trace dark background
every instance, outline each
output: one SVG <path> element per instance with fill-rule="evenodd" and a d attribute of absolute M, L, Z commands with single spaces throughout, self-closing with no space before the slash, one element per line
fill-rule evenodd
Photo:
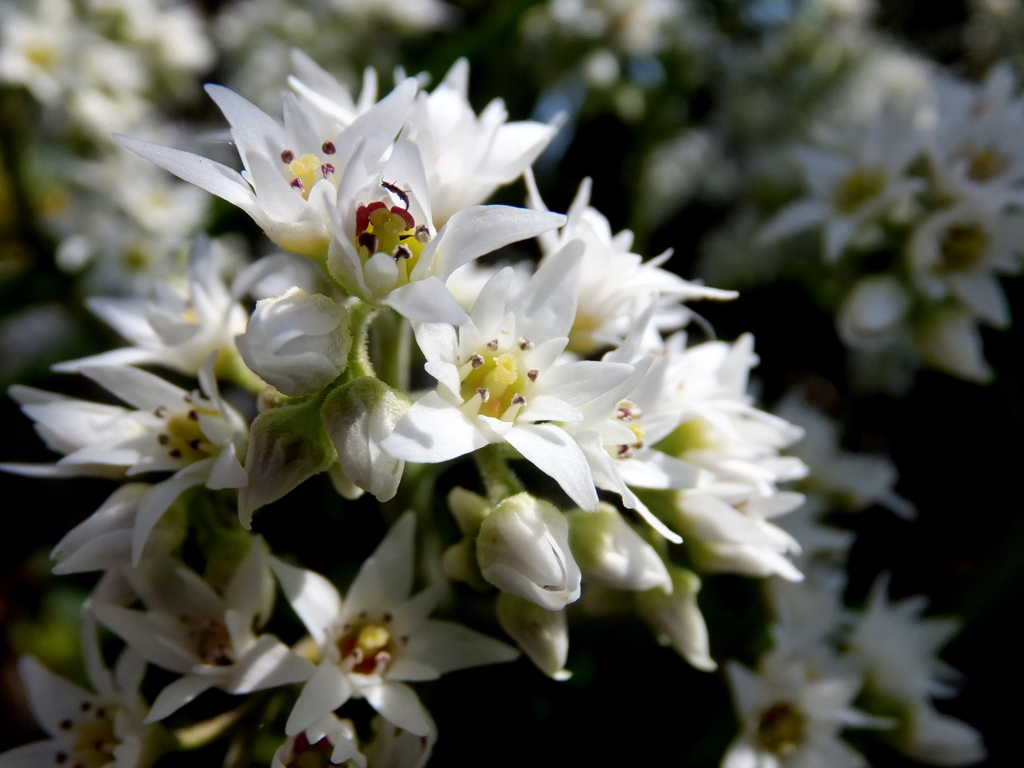
<path fill-rule="evenodd" d="M 1024 415 L 1020 331 L 985 332 L 985 355 L 998 373 L 994 384 L 983 388 L 930 372 L 921 372 L 907 397 L 856 396 L 845 390 L 845 353 L 827 316 L 793 283 L 747 291 L 732 304 L 700 307 L 724 340 L 752 330 L 762 362 L 756 373 L 769 406 L 790 385 L 833 393 L 822 402 L 847 423 L 844 445 L 851 450 L 888 451 L 900 470 L 899 492 L 918 506 L 919 519 L 908 523 L 877 507 L 841 520 L 859 534 L 851 554 L 847 604 L 860 605 L 877 573 L 891 571 L 893 598 L 926 593 L 933 613 L 960 615 L 965 627 L 942 656 L 967 676 L 961 697 L 937 706 L 982 730 L 990 753 L 989 766 L 1021 765 L 1014 734 L 1022 713 L 1018 692 L 1024 689 L 1017 618 L 1024 606 L 1022 559 L 1024 532 L 1020 487 Z M 525 662 L 450 674 L 437 682 L 417 686 L 441 729 L 433 765 L 547 766 L 636 764 L 714 766 L 734 733 L 723 675 L 695 672 L 672 651 L 657 647 L 644 625 L 632 619 L 594 620 L 574 610 L 569 683 L 552 683 Z M 43 481 L 0 475 L 4 533 L 0 538 L 0 751 L 37 735 L 21 698 L 14 665 L 17 652 L 30 648 L 58 671 L 82 679 L 75 638 L 78 606 L 94 577 L 53 578 L 45 554 L 65 531 L 91 513 L 114 487 L 104 480 Z M 408 70 L 426 69 L 438 78 L 459 54 L 471 59 L 474 106 L 502 95 L 514 120 L 528 117 L 538 94 L 514 45 L 517 19 L 530 2 L 463 2 L 464 24 L 454 35 L 436 34 L 409 46 Z M 260 514 L 255 526 L 278 550 L 300 552 L 304 562 L 346 583 L 385 530 L 371 504 L 343 505 L 320 477 Z M 596 110 L 581 116 L 574 141 L 556 168 L 540 176 L 548 206 L 564 210 L 583 175 L 595 180 L 594 204 L 620 229 L 640 221 L 629 205 L 638 172 L 638 152 L 653 140 L 651 125 L 628 125 Z M 35 254 L 33 270 L 0 283 L 0 312 L 4 317 L 35 302 L 56 301 L 70 310 L 80 331 L 53 353 L 56 359 L 81 355 L 99 343 L 117 342 L 83 311 L 71 281 L 52 267 L 52 242 L 35 229 L 24 198 L 6 201 L 5 248 L 22 246 Z M 967 72 L 962 31 L 969 9 L 964 3 L 882 1 L 877 24 L 923 54 Z M 704 591 L 715 658 L 751 660 L 761 614 L 756 583 L 735 577 L 709 577 Z M 691 277 L 702 236 L 725 218 L 726 209 L 695 203 L 653 232 L 641 233 L 638 251 L 649 255 L 674 246 L 672 269 Z M 0 461 L 53 460 L 9 398 L 0 400 Z M 25 120 L 26 102 L 7 92 L 0 121 L 6 168 Z M 46 373 L 43 362 L 20 375 L 20 381 L 81 396 L 99 394 L 79 380 Z M 169 755 L 160 765 L 218 765 L 223 743 L 204 751 L 202 763 L 189 755 Z M 875 768 L 914 764 L 877 744 L 865 752 Z M 499 636 L 501 632 L 468 594 L 467 622 Z M 1015 316 L 1024 316 L 1024 282 L 1004 281 Z M 698 87 L 689 96 L 695 110 L 710 108 L 711 93 Z M 719 0 L 712 9 L 725 20 L 743 4 Z M 224 700 L 209 694 L 195 706 L 215 712 Z M 500 194 L 503 201 L 520 202 L 523 190 L 519 185 Z M 455 479 L 445 476 L 439 484 L 438 506 Z M 281 620 L 284 640 L 298 630 Z M 159 686 L 161 674 L 151 672 L 146 686 Z"/>

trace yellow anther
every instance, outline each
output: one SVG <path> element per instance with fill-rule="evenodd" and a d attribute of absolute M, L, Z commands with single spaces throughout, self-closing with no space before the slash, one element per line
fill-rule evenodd
<path fill-rule="evenodd" d="M 645 438 L 645 432 L 641 424 L 637 421 L 633 421 L 627 426 L 636 438 L 636 443 L 643 443 Z"/>
<path fill-rule="evenodd" d="M 289 163 L 288 167 L 291 173 L 302 182 L 302 193 L 304 198 L 308 198 L 308 194 L 318 180 L 318 174 L 321 164 L 320 160 L 317 156 L 307 153 Z"/>
<path fill-rule="evenodd" d="M 74 743 L 74 747 L 77 759 L 77 764 L 87 768 L 99 768 L 115 763 L 114 749 L 121 744 L 114 733 L 113 718 L 109 716 L 96 719 L 81 726 L 77 730 L 77 737 Z"/>
<path fill-rule="evenodd" d="M 867 167 L 854 170 L 842 179 L 835 192 L 835 206 L 841 213 L 852 213 L 865 203 L 874 198 L 884 191 L 886 186 L 886 177 L 884 171 L 878 168 Z"/>
<path fill-rule="evenodd" d="M 387 646 L 390 641 L 390 633 L 386 628 L 380 625 L 366 625 L 359 632 L 356 645 L 363 651 L 365 656 L 370 656 Z"/>

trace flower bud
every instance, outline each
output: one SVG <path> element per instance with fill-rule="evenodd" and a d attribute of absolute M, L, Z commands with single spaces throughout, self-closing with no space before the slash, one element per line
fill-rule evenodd
<path fill-rule="evenodd" d="M 664 563 L 653 547 L 641 538 L 612 505 L 602 502 L 596 512 L 578 510 L 568 513 L 571 550 L 587 582 L 614 589 L 640 591 L 659 587 L 667 593 L 672 592 L 672 582 Z"/>
<path fill-rule="evenodd" d="M 636 607 L 638 615 L 653 629 L 660 644 L 670 645 L 694 667 L 703 671 L 712 671 L 718 666 L 710 657 L 708 631 L 696 599 L 701 583 L 697 574 L 683 568 L 671 567 L 670 572 L 673 588 L 671 596 L 657 588 L 638 594 Z"/>
<path fill-rule="evenodd" d="M 321 294 L 309 294 L 294 286 L 279 296 L 259 301 L 249 320 L 246 332 L 236 337 L 237 347 L 247 366 L 265 381 L 284 394 L 295 397 L 318 391 L 336 378 L 344 370 L 352 341 L 349 326 L 349 315 L 344 306 Z"/>
<path fill-rule="evenodd" d="M 358 378 L 329 393 L 321 409 L 321 416 L 337 452 L 341 471 L 352 484 L 372 494 L 380 501 L 386 501 L 394 497 L 404 469 L 404 461 L 392 458 L 381 450 L 380 443 L 393 431 L 396 424 L 409 408 L 409 400 L 376 378 L 367 376 Z"/>
<path fill-rule="evenodd" d="M 547 610 L 529 601 L 508 593 L 501 593 L 496 600 L 497 619 L 502 627 L 516 642 L 540 670 L 553 679 L 560 681 L 568 679 L 572 673 L 564 668 L 568 652 L 568 630 L 565 612 Z"/>
<path fill-rule="evenodd" d="M 897 278 L 887 275 L 873 275 L 860 280 L 848 294 L 837 314 L 836 320 L 838 333 L 845 343 L 853 348 L 868 349 L 886 345 L 909 312 L 911 301 L 910 295 Z"/>
<path fill-rule="evenodd" d="M 504 500 L 482 521 L 477 539 L 477 560 L 483 577 L 501 590 L 521 597 L 549 610 L 560 610 L 580 597 L 581 572 L 570 550 L 568 540 L 569 526 L 566 517 L 552 504 L 521 492 Z"/>

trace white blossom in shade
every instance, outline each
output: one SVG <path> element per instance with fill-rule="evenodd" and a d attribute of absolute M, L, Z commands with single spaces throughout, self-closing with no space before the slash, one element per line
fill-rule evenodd
<path fill-rule="evenodd" d="M 974 314 L 966 309 L 953 307 L 944 307 L 937 311 L 923 324 L 918 337 L 922 356 L 927 364 L 939 370 L 977 384 L 987 384 L 994 378 L 994 371 L 984 358 L 981 334 Z"/>
<path fill-rule="evenodd" d="M 859 677 L 810 677 L 801 662 L 769 657 L 762 660 L 760 672 L 754 673 L 734 661 L 726 667 L 736 712 L 740 723 L 740 733 L 723 758 L 721 768 L 817 768 L 822 765 L 831 768 L 867 768 L 866 759 L 838 737 L 843 728 L 875 728 L 891 726 L 891 722 L 867 715 L 849 706 L 861 687 Z"/>
<path fill-rule="evenodd" d="M 659 587 L 667 593 L 672 591 L 672 581 L 668 571 L 658 552 L 636 532 L 611 504 L 601 503 L 596 512 L 574 511 L 567 515 L 570 527 L 569 541 L 572 553 L 582 572 L 584 580 L 597 585 L 620 590 L 646 590 Z"/>
<path fill-rule="evenodd" d="M 98 620 L 125 641 L 131 649 L 151 663 L 182 675 L 163 689 L 153 703 L 145 722 L 160 721 L 210 688 L 219 688 L 231 694 L 241 694 L 309 680 L 314 666 L 271 634 L 255 635 L 254 626 L 266 610 L 268 589 L 273 587 L 265 544 L 256 536 L 221 595 L 182 562 L 169 558 L 152 559 L 122 572 L 148 610 L 142 611 L 97 601 L 94 609 Z"/>
<path fill-rule="evenodd" d="M 188 272 L 187 292 L 183 295 L 165 281 L 155 282 L 152 298 L 87 298 L 86 306 L 130 342 L 130 346 L 58 364 L 53 369 L 62 372 L 76 372 L 87 366 L 106 365 L 160 365 L 187 375 L 196 375 L 205 361 L 213 354 L 221 354 L 220 364 L 238 356 L 234 337 L 246 328 L 246 311 L 226 286 L 220 271 L 223 255 L 215 242 L 200 237 L 196 242 Z"/>
<path fill-rule="evenodd" d="M 0 753 L 0 768 L 44 768 L 48 766 L 110 766 L 114 768 L 142 768 L 154 759 L 155 730 L 143 722 L 148 709 L 138 690 L 145 670 L 145 661 L 129 649 L 123 650 L 112 671 L 103 662 L 95 629 L 95 621 L 87 605 L 82 620 L 83 653 L 87 673 L 96 692 L 88 691 L 52 673 L 31 657 L 21 657 L 18 666 L 32 712 L 39 725 L 49 738 Z"/>
<path fill-rule="evenodd" d="M 5 5 L 0 14 L 0 82 L 23 85 L 43 104 L 55 104 L 64 93 L 76 48 L 80 43 L 77 38 L 74 8 L 68 0 L 42 0 L 35 5 L 36 15 L 22 13 L 13 5 Z"/>
<path fill-rule="evenodd" d="M 517 652 L 506 645 L 456 623 L 427 619 L 439 596 L 430 588 L 410 597 L 413 582 L 415 518 L 410 511 L 395 524 L 373 554 L 362 565 L 344 600 L 330 581 L 316 573 L 274 560 L 270 563 L 290 603 L 318 645 L 320 661 L 311 679 L 306 683 L 286 722 L 286 734 L 297 735 L 352 698 L 363 698 L 390 722 L 416 736 L 429 736 L 435 728 L 429 715 L 407 682 L 435 679 L 447 671 L 515 659 Z"/>
<path fill-rule="evenodd" d="M 919 702 L 912 705 L 905 715 L 906 737 L 897 740 L 900 749 L 913 760 L 930 765 L 955 767 L 974 765 L 982 762 L 988 757 L 982 736 L 976 729 L 954 717 L 940 713 L 931 704 Z"/>
<path fill-rule="evenodd" d="M 484 202 L 498 187 L 511 183 L 521 176 L 546 147 L 557 131 L 555 126 L 531 121 L 507 122 L 508 113 L 501 99 L 492 100 L 478 117 L 468 100 L 469 63 L 465 58 L 457 60 L 440 84 L 430 93 L 420 92 L 411 111 L 408 136 L 418 149 L 422 158 L 429 192 L 433 225 L 440 227 L 459 211 Z"/>
<path fill-rule="evenodd" d="M 1024 199 L 1018 183 L 1024 178 L 1024 140 L 1019 127 L 1024 123 L 1024 103 L 1018 94 L 1017 80 L 1009 63 L 1002 63 L 992 68 L 980 85 L 948 76 L 935 79 L 936 115 L 934 128 L 928 136 L 928 150 L 940 189 L 958 198 L 968 198 L 983 209 L 997 211 L 1008 203 L 1021 203 Z"/>
<path fill-rule="evenodd" d="M 516 595 L 551 611 L 560 610 L 580 597 L 581 572 L 569 546 L 569 524 L 565 515 L 553 504 L 524 492 L 504 499 L 482 521 L 476 540 L 476 556 L 482 577 L 502 591 Z"/>
<path fill-rule="evenodd" d="M 125 567 L 131 563 L 133 532 L 139 508 L 153 486 L 147 483 L 128 483 L 121 486 L 89 517 L 66 534 L 51 551 L 50 558 L 56 562 L 53 572 L 59 575 Z M 142 552 L 143 559 L 168 554 L 184 540 L 187 532 L 183 518 L 165 514 L 157 523 L 147 537 Z"/>
<path fill-rule="evenodd" d="M 10 394 L 35 423 L 36 430 L 51 449 L 65 456 L 54 464 L 5 463 L 0 470 L 34 477 L 131 476 L 146 472 L 174 472 L 171 477 L 152 486 L 139 502 L 133 527 L 132 560 L 137 563 L 150 532 L 174 500 L 187 489 L 201 484 L 212 490 L 243 487 L 248 479 L 237 457 L 245 454 L 249 428 L 241 415 L 221 398 L 214 375 L 215 356 L 210 356 L 199 371 L 200 389 L 190 393 L 152 374 L 135 368 L 115 366 L 86 366 L 79 371 L 130 405 L 132 409 L 83 401 L 27 387 L 11 387 Z"/>
<path fill-rule="evenodd" d="M 438 232 L 434 226 L 424 166 L 416 146 L 403 137 L 396 142 L 389 158 L 382 164 L 360 149 L 345 169 L 337 195 L 337 204 L 332 213 L 335 236 L 331 243 L 327 263 L 332 275 L 351 293 L 373 303 L 389 305 L 413 321 L 461 323 L 467 317 L 443 284 L 458 267 L 496 249 L 557 227 L 565 221 L 561 215 L 507 206 L 475 206 L 457 211 Z"/>
<path fill-rule="evenodd" d="M 354 725 L 350 720 L 337 718 L 332 712 L 311 726 L 307 730 L 287 739 L 275 753 L 270 768 L 289 768 L 290 766 L 323 765 L 327 759 L 333 764 L 343 764 L 349 761 L 359 768 L 365 768 L 367 764 L 366 758 L 359 750 L 359 743 Z"/>
<path fill-rule="evenodd" d="M 542 471 L 551 476 L 578 506 L 591 511 L 598 502 L 594 479 L 584 453 L 563 426 L 584 419 L 579 408 L 624 382 L 635 370 L 628 364 L 587 361 L 559 363 L 575 311 L 577 281 L 582 245 L 574 241 L 540 268 L 522 291 L 513 298 L 507 294 L 513 271 L 507 268 L 490 279 L 475 302 L 468 321 L 459 326 L 439 323 L 414 324 L 417 342 L 426 359 L 425 370 L 439 382 L 436 388 L 417 400 L 381 445 L 385 452 L 409 462 L 436 463 L 465 455 L 492 443 L 508 443 Z"/>
<path fill-rule="evenodd" d="M 366 490 L 380 501 L 388 501 L 396 495 L 404 470 L 405 462 L 382 451 L 381 444 L 393 430 L 410 405 L 409 400 L 376 378 L 367 375 L 329 393 L 320 411 L 325 425 L 338 454 L 337 474 L 332 470 L 332 478 L 340 492 L 339 481 L 343 479 L 349 488 L 341 495 L 353 499 Z"/>
<path fill-rule="evenodd" d="M 383 717 L 377 715 L 371 722 L 372 737 L 364 749 L 370 765 L 374 768 L 423 768 L 429 760 L 437 737 L 437 730 L 432 721 L 430 732 L 424 736 L 419 736 L 393 725 Z"/>
<path fill-rule="evenodd" d="M 640 316 L 654 304 L 653 315 L 646 339 L 648 348 L 660 342 L 659 331 L 676 330 L 689 322 L 693 315 L 681 302 L 700 299 L 733 299 L 737 292 L 715 289 L 687 281 L 660 267 L 673 255 L 671 250 L 645 263 L 640 256 L 631 252 L 633 233 L 627 229 L 613 235 L 607 218 L 590 205 L 591 180 L 587 178 L 581 184 L 568 212 L 566 224 L 560 230 L 545 233 L 539 238 L 544 256 L 543 263 L 573 238 L 581 239 L 585 246 L 579 286 L 579 299 L 570 336 L 569 350 L 586 356 L 604 347 L 619 345 Z M 547 210 L 530 172 L 526 174 L 530 208 Z"/>
<path fill-rule="evenodd" d="M 457 16 L 457 11 L 450 5 L 439 0 L 331 0 L 330 6 L 344 18 L 369 19 L 371 23 L 383 21 L 394 25 L 407 33 L 446 28 Z"/>
<path fill-rule="evenodd" d="M 874 350 L 889 345 L 905 331 L 907 317 L 913 302 L 910 291 L 896 276 L 888 274 L 862 276 L 853 286 L 844 299 L 836 315 L 836 326 L 838 334 L 844 343 L 853 349 Z"/>
<path fill-rule="evenodd" d="M 244 175 L 208 158 L 133 138 L 115 137 L 124 147 L 244 210 L 280 248 L 306 256 L 323 258 L 331 238 L 329 212 L 336 204 L 337 186 L 355 149 L 360 146 L 363 156 L 376 163 L 399 132 L 417 88 L 415 80 L 405 79 L 395 90 L 343 130 L 323 134 L 292 93 L 284 94 L 284 124 L 280 123 L 237 94 L 221 86 L 207 85 L 207 91 L 227 118 L 244 167 Z"/>
<path fill-rule="evenodd" d="M 569 679 L 573 673 L 565 668 L 569 645 L 568 625 L 565 611 L 553 611 L 542 607 L 531 601 L 503 591 L 495 601 L 495 610 L 498 620 L 505 632 L 509 634 L 539 669 L 554 680 L 563 681 Z"/>
<path fill-rule="evenodd" d="M 822 493 L 832 499 L 837 499 L 844 508 L 856 511 L 862 510 L 874 504 L 882 505 L 904 518 L 913 518 L 916 514 L 913 505 L 893 490 L 898 478 L 896 466 L 888 456 L 847 451 L 841 448 L 839 423 L 813 407 L 797 392 L 791 391 L 773 408 L 776 415 L 803 429 L 804 435 L 789 451 L 808 466 L 809 473 L 801 487 L 808 492 Z"/>
<path fill-rule="evenodd" d="M 894 203 L 915 193 L 922 186 L 922 180 L 907 176 L 908 166 L 923 150 L 921 133 L 908 125 L 881 116 L 865 128 L 850 135 L 834 136 L 821 148 L 804 147 L 795 152 L 803 173 L 808 195 L 788 205 L 769 221 L 759 235 L 761 243 L 769 243 L 810 227 L 822 227 L 825 261 L 831 263 L 837 261 L 859 228 L 883 216 Z"/>
<path fill-rule="evenodd" d="M 249 318 L 245 333 L 235 337 L 239 352 L 248 367 L 264 380 L 286 395 L 295 397 L 318 391 L 338 377 L 345 367 L 352 340 L 349 328 L 349 314 L 345 306 L 324 295 L 308 293 L 294 286 L 279 296 L 260 300 Z"/>
<path fill-rule="evenodd" d="M 697 602 L 697 595 L 702 583 L 697 575 L 686 569 L 672 566 L 670 570 L 672 588 L 668 590 L 660 586 L 638 594 L 636 598 L 636 608 L 638 615 L 652 628 L 660 645 L 671 646 L 695 668 L 704 671 L 712 671 L 718 667 L 710 655 L 710 642 L 707 627 Z"/>
<path fill-rule="evenodd" d="M 965 202 L 939 211 L 928 218 L 914 231 L 908 247 L 907 256 L 914 284 L 918 291 L 930 301 L 939 302 L 951 298 L 955 299 L 981 320 L 998 328 L 1006 327 L 1010 321 L 1009 305 L 998 278 L 998 274 L 1014 274 L 1020 271 L 1024 237 L 1024 215 L 1015 210 L 991 212 L 971 202 Z"/>

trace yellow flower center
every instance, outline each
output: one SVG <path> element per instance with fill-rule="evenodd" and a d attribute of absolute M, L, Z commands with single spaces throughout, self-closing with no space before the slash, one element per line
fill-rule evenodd
<path fill-rule="evenodd" d="M 1003 173 L 1010 164 L 1007 157 L 994 148 L 988 147 L 972 154 L 969 161 L 967 171 L 968 177 L 977 182 L 987 182 Z"/>
<path fill-rule="evenodd" d="M 190 633 L 195 640 L 198 655 L 204 664 L 215 666 L 231 666 L 235 661 L 234 652 L 230 635 L 224 623 L 216 619 Z"/>
<path fill-rule="evenodd" d="M 955 224 L 946 228 L 940 243 L 941 262 L 937 271 L 944 272 L 960 272 L 969 270 L 981 261 L 988 247 L 989 237 L 981 227 L 971 224 Z"/>
<path fill-rule="evenodd" d="M 854 170 L 843 178 L 836 188 L 834 200 L 836 208 L 841 212 L 848 214 L 852 213 L 865 203 L 876 197 L 886 189 L 886 178 L 884 172 L 878 168 L 867 167 Z"/>
<path fill-rule="evenodd" d="M 520 338 L 518 348 L 508 352 L 498 353 L 498 343 L 495 339 L 487 345 L 483 351 L 473 355 L 467 363 L 460 367 L 461 386 L 460 395 L 467 406 L 482 415 L 507 420 L 513 419 L 520 408 L 527 404 L 527 398 L 538 375 L 538 371 L 526 367 L 520 353 L 532 347 L 529 341 Z"/>
<path fill-rule="evenodd" d="M 43 70 L 51 71 L 56 67 L 59 61 L 59 55 L 57 51 L 53 46 L 43 42 L 37 41 L 27 46 L 25 53 L 25 58 Z"/>
<path fill-rule="evenodd" d="M 157 443 L 171 458 L 180 459 L 185 463 L 191 463 L 220 454 L 221 448 L 208 440 L 203 432 L 199 422 L 199 415 L 218 416 L 217 411 L 192 404 L 192 408 L 185 412 L 169 413 L 167 409 L 162 407 L 154 411 L 154 415 L 166 419 L 164 429 L 157 434 Z"/>
<path fill-rule="evenodd" d="M 341 664 L 351 664 L 351 671 L 360 674 L 382 673 L 394 656 L 395 639 L 386 625 L 392 620 L 390 614 L 384 614 L 379 621 L 361 621 L 353 625 L 346 626 L 344 633 L 337 643 Z M 407 638 L 402 637 L 402 642 L 407 642 Z"/>
<path fill-rule="evenodd" d="M 115 763 L 114 751 L 121 743 L 115 734 L 114 719 L 117 708 L 106 704 L 97 705 L 89 701 L 83 701 L 77 709 L 84 721 L 75 722 L 71 717 L 61 722 L 58 727 L 73 737 L 68 742 L 71 752 L 62 751 L 55 753 L 53 763 L 57 765 L 86 768 L 100 768 Z"/>
<path fill-rule="evenodd" d="M 806 720 L 802 713 L 795 707 L 788 703 L 778 703 L 763 712 L 758 723 L 757 739 L 761 746 L 770 752 L 780 756 L 786 756 L 791 754 L 799 748 L 803 741 L 806 729 Z"/>

